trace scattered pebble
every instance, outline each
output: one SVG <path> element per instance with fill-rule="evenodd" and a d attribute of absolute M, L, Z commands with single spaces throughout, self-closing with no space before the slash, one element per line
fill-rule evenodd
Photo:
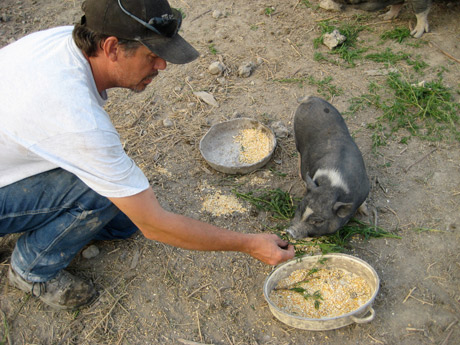
<path fill-rule="evenodd" d="M 174 126 L 174 125 L 173 121 L 168 118 L 164 119 L 163 120 L 163 126 L 166 128 L 170 128 Z"/>
<path fill-rule="evenodd" d="M 276 121 L 278 122 L 274 122 L 271 126 L 271 130 L 272 129 L 274 133 L 277 138 L 284 138 L 288 137 L 289 133 L 289 131 L 282 121 Z"/>
<path fill-rule="evenodd" d="M 218 83 L 222 85 L 226 85 L 227 83 L 226 79 L 224 78 L 226 77 L 219 77 L 216 79 Z"/>
<path fill-rule="evenodd" d="M 197 91 L 199 92 L 194 92 L 193 94 L 203 101 L 209 105 L 216 107 L 219 107 L 219 105 L 215 99 L 210 93 L 202 91 Z"/>
<path fill-rule="evenodd" d="M 238 70 L 238 75 L 241 77 L 245 78 L 249 77 L 252 73 L 254 69 L 254 65 L 251 61 L 240 66 Z"/>
<path fill-rule="evenodd" d="M 223 17 L 223 15 L 222 11 L 218 10 L 214 10 L 212 13 L 212 17 L 215 19 L 219 19 L 219 18 Z"/>
<path fill-rule="evenodd" d="M 329 34 L 325 34 L 323 38 L 323 44 L 327 46 L 331 50 L 346 40 L 346 36 L 342 35 L 336 28 L 334 31 Z"/>
<path fill-rule="evenodd" d="M 86 248 L 86 249 L 82 251 L 82 257 L 86 259 L 90 259 L 95 257 L 99 255 L 100 252 L 97 246 L 95 245 L 91 245 Z"/>
<path fill-rule="evenodd" d="M 226 67 L 225 65 L 218 61 L 214 61 L 216 62 L 211 63 L 209 67 L 208 66 L 208 71 L 213 75 L 219 75 L 223 73 Z"/>
<path fill-rule="evenodd" d="M 323 0 L 319 2 L 319 7 L 326 10 L 337 11 L 341 11 L 341 9 L 342 5 L 337 3 L 332 0 Z"/>

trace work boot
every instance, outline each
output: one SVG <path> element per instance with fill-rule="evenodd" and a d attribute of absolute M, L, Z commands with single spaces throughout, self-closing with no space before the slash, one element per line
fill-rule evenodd
<path fill-rule="evenodd" d="M 56 309 L 72 309 L 89 303 L 95 298 L 97 294 L 93 285 L 75 276 L 64 270 L 60 271 L 57 276 L 50 280 L 45 282 L 30 282 L 25 280 L 17 273 L 10 266 L 8 274 L 9 282 L 15 287 L 32 295 L 41 299 L 46 304 Z"/>

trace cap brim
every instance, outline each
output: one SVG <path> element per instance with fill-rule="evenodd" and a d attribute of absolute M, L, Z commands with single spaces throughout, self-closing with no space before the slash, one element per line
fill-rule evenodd
<path fill-rule="evenodd" d="M 199 55 L 198 51 L 186 41 L 178 33 L 174 37 L 170 38 L 158 35 L 153 35 L 150 37 L 145 37 L 138 40 L 154 53 L 168 62 L 176 64 L 183 64 L 188 63 L 196 59 Z"/>

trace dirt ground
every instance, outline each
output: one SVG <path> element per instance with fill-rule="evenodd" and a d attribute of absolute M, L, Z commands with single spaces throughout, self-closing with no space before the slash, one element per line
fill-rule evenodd
<path fill-rule="evenodd" d="M 370 13 L 351 9 L 335 12 L 318 8 L 318 0 L 307 2 L 295 0 L 272 2 L 264 0 L 219 2 L 207 0 L 185 1 L 175 0 L 170 3 L 186 12 L 182 33 L 200 52 L 202 57 L 187 65 L 170 65 L 143 93 L 135 94 L 125 90 L 111 90 L 107 109 L 120 133 L 125 149 L 143 170 L 151 182 L 160 202 L 166 209 L 241 232 L 261 232 L 288 225 L 240 200 L 246 211 L 220 215 L 202 208 L 204 199 L 212 193 L 230 195 L 236 186 L 243 191 L 280 188 L 299 198 L 304 191 L 298 176 L 291 122 L 299 98 L 310 94 L 325 97 L 315 83 L 284 83 L 279 80 L 326 80 L 340 92 L 325 95 L 343 113 L 348 126 L 363 154 L 372 186 L 368 200 L 369 216 L 360 219 L 398 234 L 401 238 L 355 239 L 346 253 L 359 257 L 373 266 L 381 279 L 379 294 L 374 302 L 375 318 L 371 323 L 350 325 L 336 330 L 315 332 L 291 328 L 273 317 L 262 294 L 264 280 L 273 268 L 240 253 L 193 252 L 150 241 L 138 235 L 127 241 L 95 243 L 101 252 L 95 258 L 86 259 L 79 255 L 68 269 L 75 274 L 92 279 L 101 294 L 92 305 L 73 312 L 57 312 L 7 284 L 6 274 L 15 237 L 6 237 L 1 240 L 2 257 L 0 263 L 1 315 L 0 344 L 164 344 L 266 345 L 341 344 L 460 344 L 460 177 L 460 151 L 458 141 L 426 141 L 413 138 L 403 144 L 400 139 L 408 134 L 401 131 L 391 137 L 386 145 L 373 150 L 371 125 L 383 112 L 371 106 L 349 112 L 352 98 L 367 93 L 370 82 L 384 86 L 386 76 L 372 75 L 368 72 L 388 68 L 385 64 L 359 58 L 353 68 L 323 45 L 314 47 L 314 39 L 320 37 L 320 23 L 327 19 L 346 22 L 361 16 L 367 29 L 359 33 L 358 44 L 378 53 L 388 48 L 410 54 L 428 65 L 421 74 L 415 74 L 411 66 L 402 61 L 393 65 L 403 74 L 416 76 L 418 80 L 433 81 L 443 70 L 443 84 L 451 89 L 456 102 L 460 99 L 460 3 L 456 1 L 436 1 L 429 16 L 431 32 L 418 39 L 409 38 L 401 43 L 379 38 L 383 32 L 415 24 L 415 15 L 406 5 L 397 20 L 386 21 L 378 16 L 384 12 Z M 200 156 L 199 141 L 212 124 L 240 116 L 257 119 L 271 127 L 279 120 L 289 133 L 279 134 L 275 155 L 266 166 L 250 175 L 230 176 L 214 171 Z M 59 25 L 71 25 L 81 17 L 80 0 L 3 0 L 0 4 L 0 47 L 31 32 Z M 194 91 L 206 91 L 214 96 L 219 107 L 211 106 L 196 97 Z M 222 75 L 212 75 L 207 68 L 216 60 L 228 67 Z M 249 77 L 240 76 L 237 69 L 250 61 L 255 68 Z M 321 53 L 336 62 L 315 60 L 315 53 Z"/>

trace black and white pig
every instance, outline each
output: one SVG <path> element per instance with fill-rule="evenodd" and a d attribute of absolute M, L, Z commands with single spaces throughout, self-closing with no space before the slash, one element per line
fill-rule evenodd
<path fill-rule="evenodd" d="M 334 0 L 334 2 L 350 5 L 355 8 L 367 11 L 377 11 L 390 6 L 389 11 L 383 15 L 383 18 L 387 20 L 396 18 L 398 15 L 405 1 L 405 0 Z M 428 15 L 430 11 L 432 3 L 432 0 L 406 0 L 411 5 L 416 16 L 417 22 L 415 28 L 411 31 L 411 35 L 419 39 L 425 32 L 429 32 Z"/>
<path fill-rule="evenodd" d="M 303 200 L 299 203 L 293 220 L 287 231 L 290 236 L 295 239 L 333 234 L 340 228 L 345 225 L 367 198 L 370 187 L 362 155 L 351 136 L 343 118 L 336 108 L 326 101 L 320 98 L 310 96 L 303 99 L 296 111 L 294 118 L 294 131 L 296 147 L 300 155 L 300 175 L 306 185 L 307 190 Z"/>

